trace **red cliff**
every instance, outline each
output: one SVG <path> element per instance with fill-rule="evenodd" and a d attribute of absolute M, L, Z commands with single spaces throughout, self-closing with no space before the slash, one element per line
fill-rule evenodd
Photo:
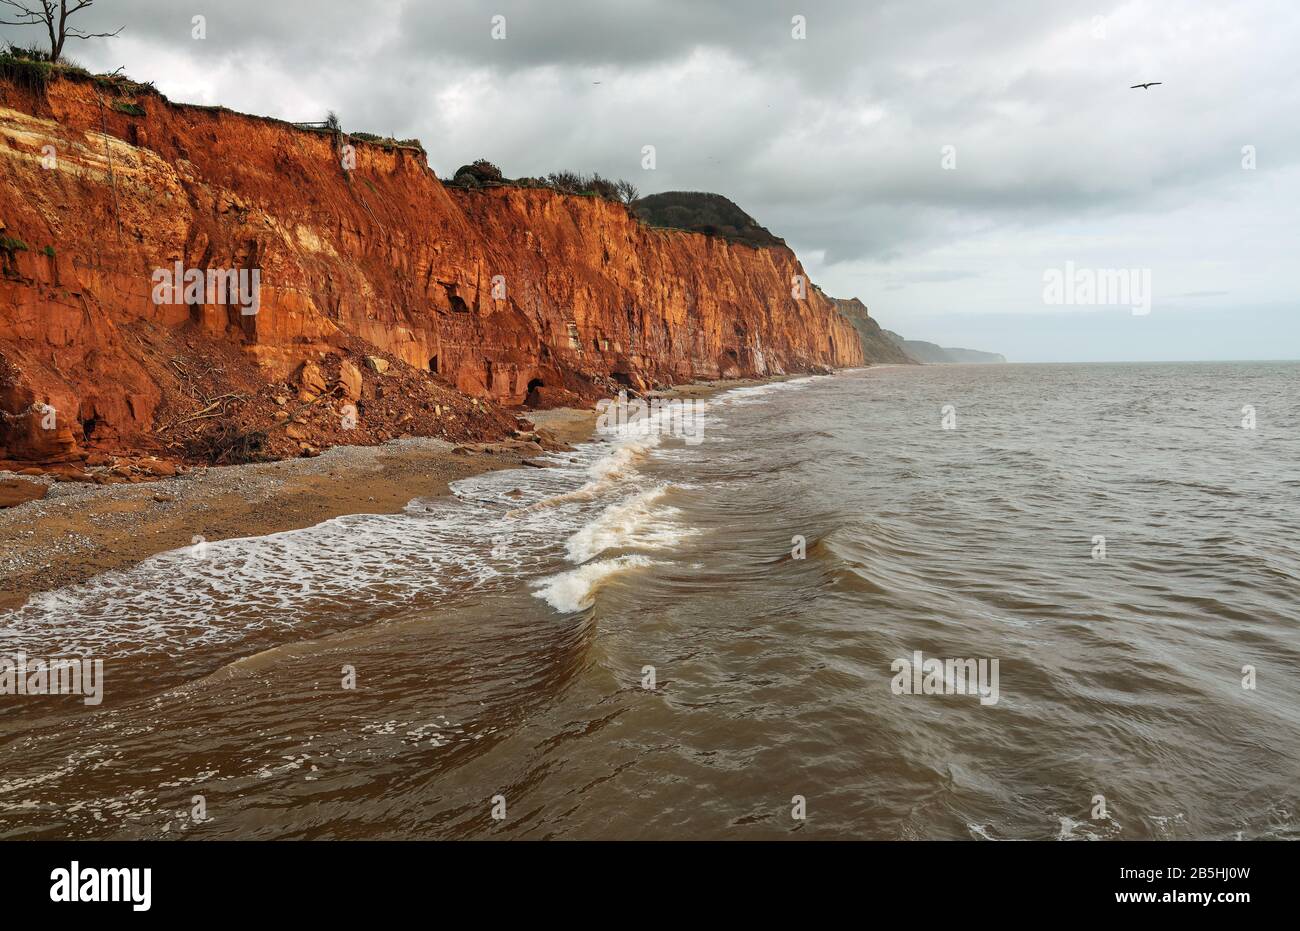
<path fill-rule="evenodd" d="M 276 410 L 325 399 L 332 418 L 349 399 L 359 403 L 360 433 L 312 437 L 322 443 L 379 441 L 402 432 L 485 437 L 500 435 L 513 424 L 494 405 L 471 403 L 463 395 L 511 406 L 594 399 L 625 385 L 641 389 L 701 378 L 759 376 L 862 363 L 855 328 L 811 285 L 800 300 L 790 293 L 803 268 L 785 246 L 757 248 L 707 235 L 649 228 L 613 202 L 516 186 L 462 192 L 443 186 L 418 148 L 364 142 L 220 109 L 172 104 L 150 88 L 128 82 L 63 76 L 24 81 L 0 76 L 0 459 L 55 461 L 79 458 L 89 448 L 187 454 L 171 433 L 226 420 L 274 423 Z M 261 300 L 255 315 L 203 297 L 157 304 L 156 271 L 182 269 L 259 271 Z M 355 146 L 355 169 L 343 170 L 344 145 Z"/>

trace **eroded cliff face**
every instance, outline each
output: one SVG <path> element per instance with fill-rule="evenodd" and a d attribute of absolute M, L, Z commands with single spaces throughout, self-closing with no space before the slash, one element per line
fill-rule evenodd
<path fill-rule="evenodd" d="M 869 315 L 868 309 L 857 297 L 847 299 L 832 298 L 835 308 L 854 326 L 860 340 L 864 361 L 870 364 L 917 364 L 915 360 L 881 328 L 877 321 Z"/>
<path fill-rule="evenodd" d="M 409 394 L 415 372 L 438 391 L 452 391 L 506 405 L 559 403 L 701 378 L 767 375 L 862 363 L 854 328 L 811 286 L 802 299 L 792 296 L 792 281 L 804 271 L 788 248 L 754 248 L 699 234 L 648 229 L 617 204 L 538 189 L 500 188 L 465 193 L 443 187 L 419 150 L 359 142 L 214 108 L 173 105 L 149 89 L 63 77 L 35 89 L 0 80 L 0 410 L 0 458 L 49 461 L 79 457 L 86 448 L 166 450 L 159 429 L 202 408 L 228 379 L 236 401 L 218 399 L 218 416 L 299 383 L 312 365 L 331 383 L 362 370 L 361 384 L 336 393 L 377 406 L 389 378 Z M 155 271 L 181 269 L 259 271 L 258 313 L 202 298 L 157 304 Z M 424 421 L 370 431 L 371 442 L 395 432 L 429 432 Z M 41 424 L 45 404 L 59 414 L 56 429 Z M 340 166 L 347 142 L 355 147 L 355 169 Z M 424 404 L 442 418 L 451 403 Z M 381 364 L 354 366 L 371 353 Z M 487 433 L 504 429 L 498 416 Z"/>

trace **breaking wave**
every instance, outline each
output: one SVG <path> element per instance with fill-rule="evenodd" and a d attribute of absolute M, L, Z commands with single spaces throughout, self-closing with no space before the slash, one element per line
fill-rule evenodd
<path fill-rule="evenodd" d="M 582 563 L 609 549 L 637 548 L 664 549 L 675 545 L 698 531 L 681 526 L 674 521 L 680 514 L 679 509 L 659 504 L 672 486 L 664 484 L 636 494 L 627 500 L 611 504 L 593 520 L 578 530 L 566 543 L 568 560 Z"/>
<path fill-rule="evenodd" d="M 644 568 L 655 564 L 649 558 L 638 555 L 628 555 L 589 563 L 574 569 L 547 578 L 533 584 L 539 589 L 533 594 L 561 613 L 572 613 L 586 609 L 592 606 L 597 591 L 610 577 L 630 569 Z"/>

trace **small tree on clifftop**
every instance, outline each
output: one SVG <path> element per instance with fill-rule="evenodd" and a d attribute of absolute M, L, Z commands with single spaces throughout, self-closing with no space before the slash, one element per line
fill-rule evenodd
<path fill-rule="evenodd" d="M 619 196 L 626 205 L 630 207 L 638 198 L 639 194 L 638 188 L 632 183 L 624 179 L 620 179 L 616 184 L 616 188 Z"/>
<path fill-rule="evenodd" d="M 0 0 L 0 10 L 6 8 L 17 12 L 7 12 L 2 15 L 19 17 L 13 20 L 0 18 L 0 24 L 14 26 L 39 25 L 46 29 L 50 43 L 49 61 L 56 62 L 61 58 L 66 38 L 79 38 L 112 37 L 120 33 L 123 27 L 108 33 L 86 33 L 75 27 L 69 26 L 67 21 L 72 15 L 94 5 L 94 0 L 15 0 Z"/>

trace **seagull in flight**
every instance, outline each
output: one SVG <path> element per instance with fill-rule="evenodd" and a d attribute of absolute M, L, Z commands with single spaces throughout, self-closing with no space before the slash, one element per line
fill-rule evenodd
<path fill-rule="evenodd" d="M 1161 85 L 1164 82 L 1148 82 L 1131 86 L 1130 89 L 1138 89 L 1136 88 L 1148 89 L 1152 86 Z"/>

